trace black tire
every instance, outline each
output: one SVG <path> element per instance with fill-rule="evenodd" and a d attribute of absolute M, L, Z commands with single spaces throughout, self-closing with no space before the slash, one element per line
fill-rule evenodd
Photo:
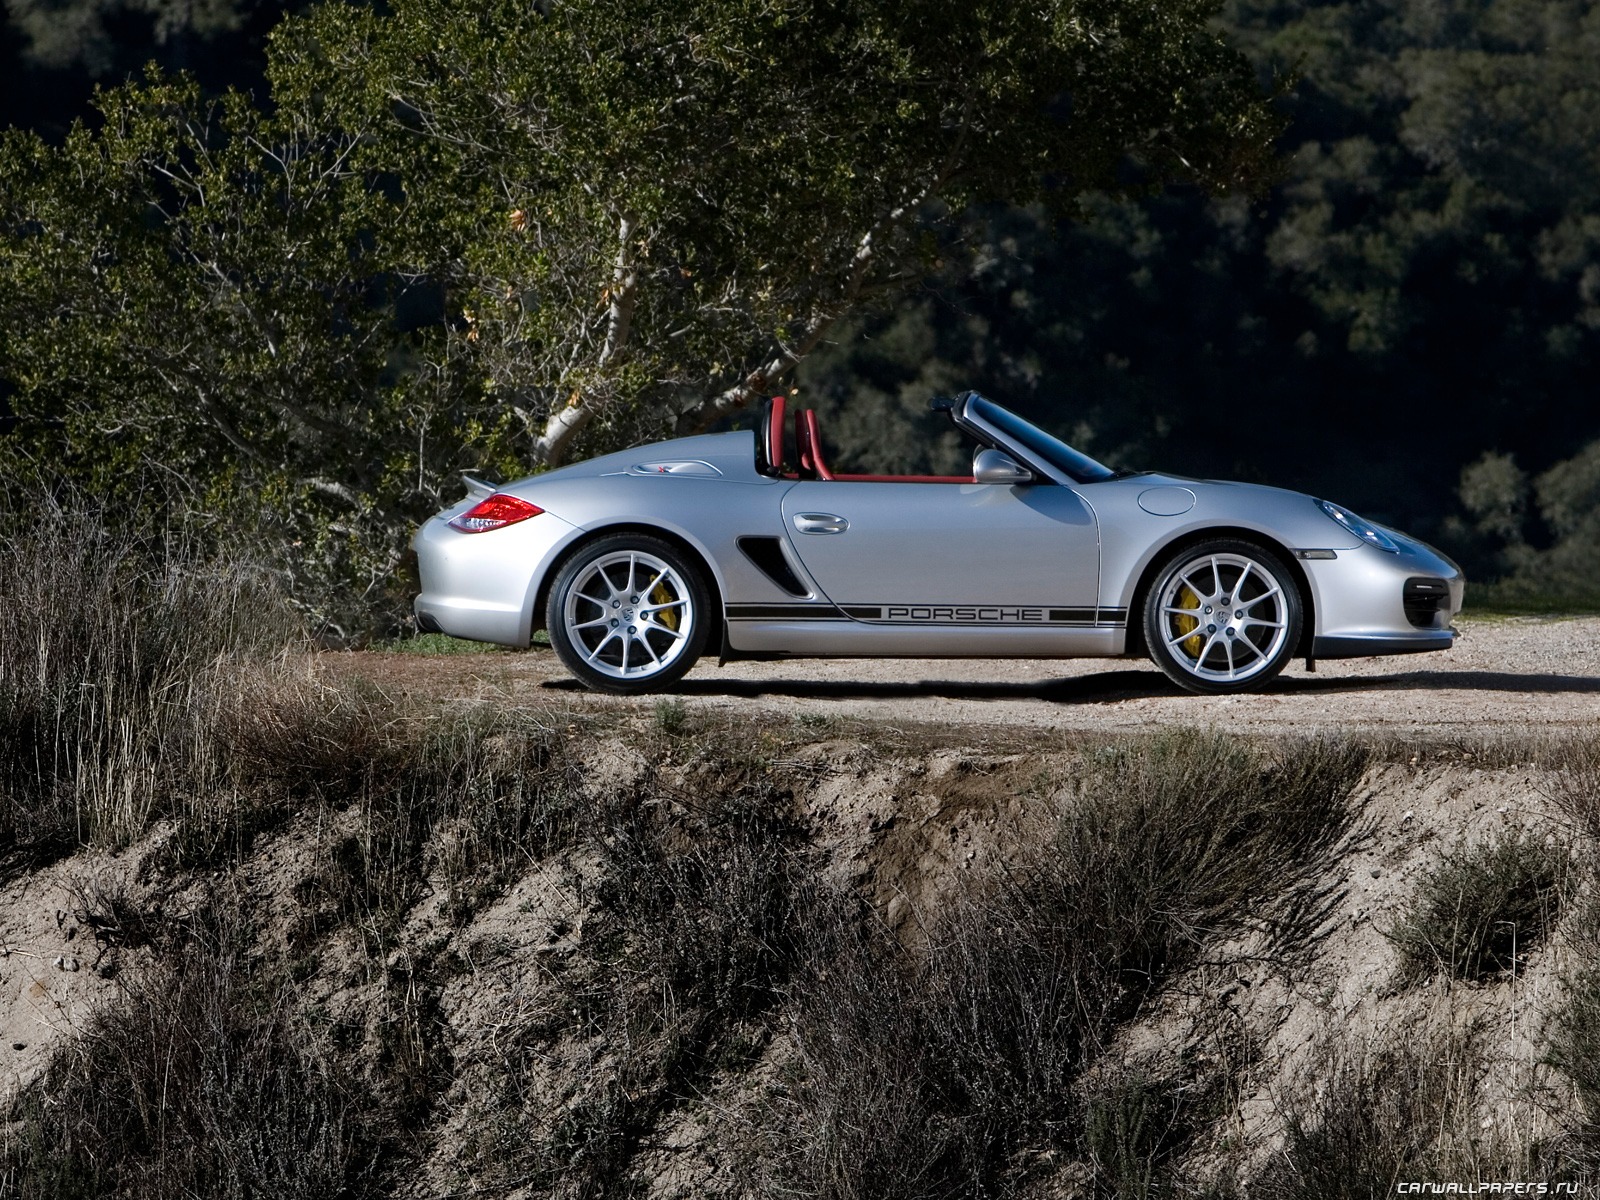
<path fill-rule="evenodd" d="M 1149 656 L 1164 673 L 1188 691 L 1205 694 L 1225 694 L 1257 690 L 1279 674 L 1295 654 L 1301 638 L 1304 606 L 1296 577 L 1279 555 L 1260 545 L 1240 539 L 1222 538 L 1194 545 L 1176 553 L 1158 570 L 1144 603 L 1144 632 Z"/>
<path fill-rule="evenodd" d="M 701 656 L 713 621 L 709 591 L 698 563 L 670 542 L 644 534 L 624 533 L 602 537 L 581 547 L 562 564 L 550 589 L 545 618 L 552 647 L 571 673 L 590 689 L 614 694 L 633 695 L 666 690 L 676 685 Z"/>

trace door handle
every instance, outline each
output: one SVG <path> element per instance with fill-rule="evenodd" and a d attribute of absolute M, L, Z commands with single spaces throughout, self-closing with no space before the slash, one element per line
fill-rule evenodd
<path fill-rule="evenodd" d="M 793 516 L 793 524 L 799 532 L 809 534 L 835 534 L 845 532 L 850 524 L 844 517 L 832 514 L 820 513 L 800 513 Z"/>

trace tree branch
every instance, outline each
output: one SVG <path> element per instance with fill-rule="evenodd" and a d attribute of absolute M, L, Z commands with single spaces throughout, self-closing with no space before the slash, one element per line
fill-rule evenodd
<path fill-rule="evenodd" d="M 926 189 L 913 201 L 898 207 L 859 239 L 837 302 L 817 312 L 799 340 L 789 345 L 781 345 L 778 353 L 735 385 L 679 414 L 674 424 L 674 436 L 687 436 L 702 432 L 712 424 L 756 399 L 814 349 L 839 317 L 850 311 L 865 285 L 877 251 L 876 239 L 927 193 Z"/>
<path fill-rule="evenodd" d="M 607 335 L 598 360 L 598 366 L 603 369 L 617 353 L 627 346 L 637 292 L 637 275 L 632 264 L 631 243 L 635 227 L 634 220 L 624 215 L 619 222 L 619 243 L 609 293 L 610 302 Z"/>
<path fill-rule="evenodd" d="M 602 372 L 627 346 L 637 297 L 638 275 L 634 265 L 633 246 L 636 223 L 630 216 L 625 215 L 619 219 L 618 244 L 610 286 L 607 290 L 609 306 L 606 336 L 596 361 L 597 370 Z M 558 466 L 563 461 L 572 441 L 593 419 L 593 405 L 585 400 L 580 392 L 575 392 L 566 405 L 551 414 L 531 450 L 535 462 L 548 466 Z"/>

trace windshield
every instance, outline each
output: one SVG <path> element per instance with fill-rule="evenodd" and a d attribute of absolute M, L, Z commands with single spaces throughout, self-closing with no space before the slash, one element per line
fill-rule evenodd
<path fill-rule="evenodd" d="M 974 393 L 969 395 L 964 415 L 976 418 L 1013 441 L 1032 456 L 1064 472 L 1075 481 L 1082 483 L 1097 482 L 1115 477 L 1119 473 L 1114 471 L 998 405 Z"/>

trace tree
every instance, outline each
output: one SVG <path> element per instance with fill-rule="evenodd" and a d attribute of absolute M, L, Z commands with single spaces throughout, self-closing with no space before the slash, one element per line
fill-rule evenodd
<path fill-rule="evenodd" d="M 382 131 L 359 155 L 363 166 L 400 179 L 408 222 L 420 235 L 402 268 L 448 286 L 455 336 L 466 341 L 491 406 L 513 417 L 532 463 L 558 463 L 595 416 L 688 432 L 704 428 L 774 388 L 841 315 L 916 282 L 931 255 L 918 223 L 936 203 L 956 211 L 975 201 L 1051 195 L 1065 209 L 1087 190 L 1117 186 L 1129 155 L 1139 162 L 1139 183 L 1183 177 L 1225 187 L 1259 176 L 1273 125 L 1247 64 L 1208 30 L 1209 4 L 1040 4 L 732 2 L 686 6 L 673 0 L 597 0 L 544 6 L 499 2 L 465 13 L 445 0 L 405 0 L 388 15 L 330 6 L 280 39 L 279 94 L 300 105 L 319 95 L 342 120 Z"/>
<path fill-rule="evenodd" d="M 1550 609 L 1593 609 L 1600 606 L 1600 441 L 1593 442 L 1530 481 L 1508 454 L 1489 453 L 1463 470 L 1459 492 L 1462 506 L 1474 520 L 1461 523 L 1461 540 L 1482 561 L 1495 565 L 1501 577 L 1489 588 L 1492 603 Z M 1529 508 L 1536 510 L 1538 521 L 1530 520 Z"/>
<path fill-rule="evenodd" d="M 76 119 L 92 118 L 95 84 L 113 85 L 139 76 L 150 61 L 169 72 L 190 71 L 210 93 L 219 94 L 229 86 L 255 92 L 263 84 L 267 35 L 287 11 L 304 10 L 310 0 L 4 0 L 0 10 L 0 128 L 14 125 L 34 129 L 58 145 Z"/>
<path fill-rule="evenodd" d="M 191 85 L 160 80 L 106 94 L 103 128 L 76 130 L 59 152 L 17 133 L 0 145 L 0 345 L 20 425 L 6 445 L 110 485 L 134 463 L 159 461 L 206 503 L 263 497 L 324 575 L 359 559 L 365 587 L 380 583 L 409 522 L 433 505 L 449 472 L 470 466 L 522 471 L 643 434 L 704 429 L 776 387 L 840 317 L 914 286 L 939 250 L 925 222 L 979 201 L 1041 198 L 1067 213 L 1092 189 L 1146 190 L 1172 178 L 1227 188 L 1262 176 L 1275 123 L 1249 65 L 1213 32 L 1205 0 L 1134 6 L 1102 0 L 1039 3 L 785 0 L 570 0 L 542 5 L 401 0 L 385 12 L 334 4 L 280 27 L 270 51 L 271 106 L 264 114 L 236 95 L 208 105 Z"/>
<path fill-rule="evenodd" d="M 361 131 L 312 129 L 295 109 L 264 118 L 239 94 L 207 103 L 193 84 L 152 77 L 143 85 L 104 93 L 102 129 L 76 128 L 58 150 L 15 130 L 0 140 L 0 188 L 8 221 L 0 232 L 0 347 L 17 427 L 0 445 L 6 476 L 63 477 L 138 519 L 269 528 L 289 544 L 308 607 L 331 612 L 323 581 L 376 594 L 391 576 L 399 551 L 390 543 L 418 497 L 394 481 L 395 470 L 418 468 L 395 444 L 424 439 L 432 413 L 418 407 L 422 388 L 391 368 L 397 347 L 371 246 L 349 232 L 374 223 L 363 207 L 384 203 L 368 190 L 349 188 L 348 153 Z"/>

